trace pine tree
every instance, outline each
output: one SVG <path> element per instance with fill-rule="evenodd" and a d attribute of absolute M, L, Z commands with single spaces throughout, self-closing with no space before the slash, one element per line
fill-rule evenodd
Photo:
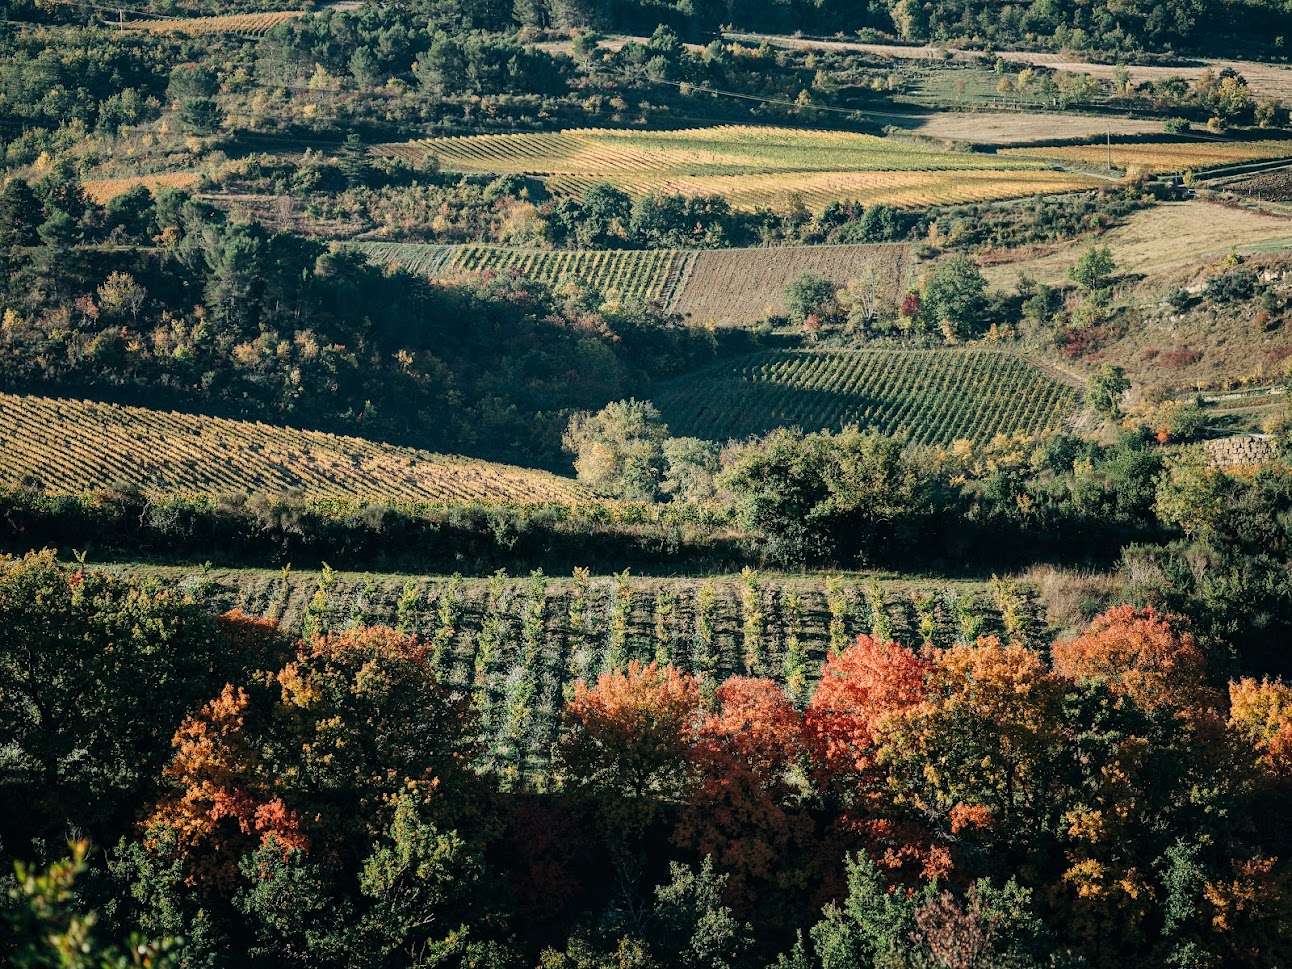
<path fill-rule="evenodd" d="M 567 703 L 573 696 L 575 682 L 588 680 L 592 673 L 593 657 L 593 619 L 590 598 L 590 569 L 576 567 L 573 571 L 573 587 L 570 597 L 567 613 L 569 629 L 567 681 L 564 688 L 564 693 Z"/>
<path fill-rule="evenodd" d="M 629 633 L 633 595 L 629 580 L 629 569 L 613 575 L 614 583 L 608 619 L 609 626 L 606 650 L 603 665 L 603 672 L 610 673 L 624 668 L 628 659 Z"/>
<path fill-rule="evenodd" d="M 358 134 L 351 131 L 345 138 L 338 154 L 338 166 L 346 178 L 347 182 L 352 188 L 365 183 L 370 173 L 370 167 L 367 150 Z"/>
<path fill-rule="evenodd" d="M 673 592 L 662 587 L 656 594 L 654 605 L 654 614 L 655 662 L 662 666 L 674 664 L 673 650 L 674 624 L 676 614 L 676 598 Z"/>

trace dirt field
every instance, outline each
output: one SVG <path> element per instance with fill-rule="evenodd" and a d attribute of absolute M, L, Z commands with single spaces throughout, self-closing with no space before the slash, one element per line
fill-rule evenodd
<path fill-rule="evenodd" d="M 883 286 L 882 298 L 895 303 L 905 287 L 910 255 L 906 246 L 893 244 L 710 250 L 700 252 L 671 309 L 688 316 L 693 323 L 726 326 L 746 324 L 786 312 L 783 290 L 788 282 L 808 272 L 841 284 L 857 278 L 870 267 L 876 268 Z"/>
<path fill-rule="evenodd" d="M 1203 261 L 1232 247 L 1259 246 L 1267 248 L 1274 243 L 1285 242 L 1292 247 L 1292 219 L 1257 213 L 1198 200 L 1159 205 L 1136 214 L 1127 223 L 1108 232 L 1099 240 L 1110 247 L 1120 273 L 1151 276 L 1163 275 Z M 1015 262 L 985 267 L 984 273 L 993 289 L 1009 289 L 1016 285 L 1020 274 L 1026 272 L 1040 282 L 1061 283 L 1078 254 L 1070 245 L 1028 256 Z"/>
<path fill-rule="evenodd" d="M 1069 114 L 1032 112 L 1006 113 L 960 112 L 940 112 L 923 116 L 892 116 L 890 123 L 915 135 L 955 142 L 995 145 L 1028 145 L 1102 136 L 1110 132 L 1114 135 L 1158 134 L 1162 131 L 1161 122 L 1128 118 L 1108 118 Z"/>

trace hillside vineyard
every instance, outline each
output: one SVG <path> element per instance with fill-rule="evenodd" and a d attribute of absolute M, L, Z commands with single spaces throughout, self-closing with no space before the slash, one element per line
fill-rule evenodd
<path fill-rule="evenodd" d="M 0 22 L 0 966 L 47 969 L 1286 969 L 1292 940 L 1292 83 L 1288 8 L 1267 0 L 1155 0 L 1149 3 L 790 0 L 135 0 L 130 6 L 7 0 Z"/>

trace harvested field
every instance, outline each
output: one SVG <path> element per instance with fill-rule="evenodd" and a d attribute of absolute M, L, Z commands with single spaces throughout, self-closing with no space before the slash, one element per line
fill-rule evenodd
<path fill-rule="evenodd" d="M 873 271 L 877 276 L 883 301 L 895 304 L 904 290 L 910 255 L 908 247 L 901 244 L 710 250 L 698 252 L 689 276 L 684 280 L 670 308 L 697 324 L 726 326 L 742 324 L 785 313 L 784 288 L 792 280 L 808 272 L 842 285 Z"/>
<path fill-rule="evenodd" d="M 1223 190 L 1255 199 L 1274 202 L 1292 202 L 1292 171 L 1279 171 L 1262 173 L 1227 182 L 1222 185 L 1216 186 Z"/>
<path fill-rule="evenodd" d="M 885 121 L 914 135 L 953 142 L 1003 146 L 1047 143 L 1105 136 L 1110 130 L 1113 135 L 1129 136 L 1161 133 L 1163 127 L 1159 121 L 1128 118 L 1110 118 L 1054 112 L 959 112 L 950 111 L 920 115 L 883 117 Z"/>
<path fill-rule="evenodd" d="M 480 501 L 489 502 L 575 502 L 588 496 L 575 482 L 544 472 L 372 442 L 362 439 L 233 420 L 75 400 L 0 394 L 0 451 L 6 456 L 0 481 L 28 484 L 54 493 L 79 493 L 123 483 L 156 492 L 193 495 L 304 492 L 311 498 L 394 502 Z"/>
<path fill-rule="evenodd" d="M 1236 142 L 1209 142 L 1189 141 L 1146 143 L 1114 142 L 1110 148 L 1103 145 L 1075 145 L 1002 149 L 1001 156 L 1051 160 L 1092 167 L 1104 167 L 1110 155 L 1114 167 L 1131 172 L 1159 173 L 1191 170 L 1199 171 L 1246 162 L 1292 157 L 1292 139 Z"/>

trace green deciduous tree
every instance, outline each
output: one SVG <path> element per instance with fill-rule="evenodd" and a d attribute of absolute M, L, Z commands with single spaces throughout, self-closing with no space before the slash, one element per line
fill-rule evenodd
<path fill-rule="evenodd" d="M 986 282 L 976 264 L 968 255 L 953 255 L 939 263 L 926 280 L 922 289 L 921 310 L 923 316 L 942 329 L 945 335 L 962 339 L 973 335 L 985 327 L 987 320 Z"/>
<path fill-rule="evenodd" d="M 667 427 L 663 424 L 658 410 L 648 401 L 629 400 L 610 403 L 598 412 L 577 414 L 571 419 L 563 438 L 565 450 L 575 455 L 575 466 L 579 479 L 601 493 L 626 500 L 652 501 L 658 493 L 664 470 L 664 443 L 667 437 Z"/>

